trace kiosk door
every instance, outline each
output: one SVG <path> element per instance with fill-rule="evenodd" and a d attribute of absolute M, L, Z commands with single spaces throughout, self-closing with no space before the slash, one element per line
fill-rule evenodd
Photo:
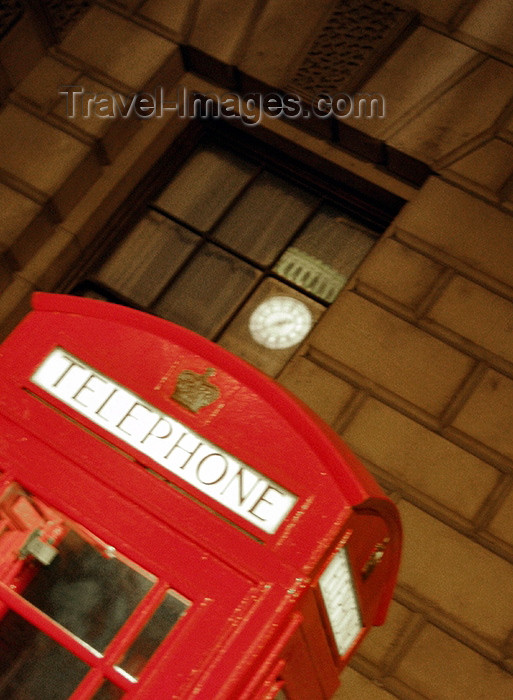
<path fill-rule="evenodd" d="M 66 496 L 58 508 L 9 479 L 5 453 L 0 457 L 6 473 L 0 484 L 0 699 L 36 700 L 84 699 L 189 697 L 189 689 L 201 687 L 201 675 L 193 670 L 215 668 L 220 643 L 229 643 L 235 612 L 243 616 L 259 601 L 257 586 L 230 567 L 98 482 L 49 447 L 26 439 L 26 433 L 7 421 L 1 420 L 2 433 L 11 447 L 8 459 L 16 461 L 16 474 L 26 483 L 35 481 L 32 466 L 37 458 L 37 481 L 65 483 Z"/>

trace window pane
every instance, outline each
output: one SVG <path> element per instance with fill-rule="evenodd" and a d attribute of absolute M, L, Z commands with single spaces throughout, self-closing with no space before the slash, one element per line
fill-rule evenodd
<path fill-rule="evenodd" d="M 124 696 L 124 691 L 112 683 L 110 681 L 106 680 L 94 695 L 92 700 L 118 700 Z"/>
<path fill-rule="evenodd" d="M 109 558 L 90 544 L 76 532 L 70 531 L 62 542 L 57 545 L 58 554 L 50 565 L 41 567 L 23 594 L 25 598 L 80 639 L 102 653 L 152 585 L 152 581 L 114 557 Z"/>
<path fill-rule="evenodd" d="M 252 184 L 217 227 L 213 237 L 259 263 L 265 265 L 270 265 L 304 221 L 315 205 L 317 199 L 308 193 L 269 173 L 262 173 Z"/>
<path fill-rule="evenodd" d="M 332 206 L 324 206 L 310 222 L 295 242 L 282 256 L 275 267 L 277 273 L 328 302 L 332 302 L 375 242 L 375 237 L 367 229 L 353 221 Z"/>
<path fill-rule="evenodd" d="M 220 345 L 243 358 L 271 376 L 276 376 L 297 348 L 309 331 L 312 324 L 316 322 L 325 308 L 284 284 L 269 278 L 261 284 L 218 341 Z M 253 313 L 258 309 L 262 310 L 255 325 Z"/>
<path fill-rule="evenodd" d="M 207 244 L 196 256 L 180 275 L 158 303 L 154 306 L 153 311 L 157 314 L 207 337 L 212 337 L 235 309 L 257 278 L 259 272 L 232 255 L 228 254 L 213 245 Z"/>
<path fill-rule="evenodd" d="M 137 677 L 147 662 L 170 631 L 189 606 L 189 604 L 176 596 L 172 591 L 168 591 L 164 599 L 143 629 L 123 659 L 119 666 L 133 677 Z"/>
<path fill-rule="evenodd" d="M 199 237 L 173 221 L 155 212 L 150 211 L 129 234 L 95 275 L 96 279 L 130 300 L 142 306 L 151 304 L 199 241 Z"/>
<path fill-rule="evenodd" d="M 0 621 L 0 700 L 66 700 L 78 685 L 90 669 L 87 665 L 13 611 L 9 611 Z"/>
<path fill-rule="evenodd" d="M 168 186 L 157 199 L 156 204 L 162 209 L 189 225 L 203 231 L 208 231 L 257 170 L 256 166 L 214 146 L 204 146 L 197 149 L 189 158 Z"/>

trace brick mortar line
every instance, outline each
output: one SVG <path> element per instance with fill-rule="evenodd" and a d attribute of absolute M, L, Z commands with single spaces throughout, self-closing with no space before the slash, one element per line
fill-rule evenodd
<path fill-rule="evenodd" d="M 504 657 L 504 649 L 462 624 L 454 617 L 448 614 L 404 584 L 398 583 L 394 593 L 394 600 L 411 611 L 421 614 L 427 622 L 477 653 L 512 676 L 513 670 L 509 668 L 508 658 Z"/>
<path fill-rule="evenodd" d="M 469 435 L 451 428 L 444 428 L 437 417 L 422 409 L 391 391 L 375 383 L 363 375 L 318 350 L 313 346 L 309 346 L 304 357 L 319 367 L 348 383 L 356 389 L 365 392 L 371 397 L 383 403 L 468 452 L 502 472 L 509 474 L 513 472 L 513 460 L 493 450 Z"/>
<path fill-rule="evenodd" d="M 469 399 L 477 388 L 481 383 L 486 373 L 488 367 L 484 362 L 476 361 L 475 365 L 463 379 L 459 386 L 455 391 L 444 409 L 439 416 L 441 428 L 442 430 L 451 425 Z"/>
<path fill-rule="evenodd" d="M 383 387 L 359 372 L 333 358 L 311 344 L 303 357 L 319 367 L 348 383 L 358 390 L 367 392 L 369 396 L 376 398 L 397 410 L 432 430 L 437 431 L 440 427 L 440 423 L 437 417 L 400 396 L 394 392 Z"/>
<path fill-rule="evenodd" d="M 443 170 L 444 181 L 466 192 L 485 200 L 488 204 L 497 208 L 503 213 L 507 213 L 509 203 L 506 197 L 500 196 L 501 187 L 496 191 L 492 190 L 488 187 L 461 174 L 453 170 L 449 166 Z"/>
<path fill-rule="evenodd" d="M 487 60 L 486 56 L 479 53 L 474 56 L 470 57 L 466 62 L 448 76 L 443 82 L 438 84 L 422 97 L 414 104 L 403 112 L 383 133 L 382 139 L 389 142 L 401 131 L 419 116 L 452 90 L 463 80 L 475 73 Z"/>
<path fill-rule="evenodd" d="M 508 636 L 505 643 L 504 648 L 505 648 L 507 657 L 508 657 L 513 660 L 513 629 L 510 634 Z M 511 672 L 513 675 L 513 666 Z"/>
<path fill-rule="evenodd" d="M 494 487 L 477 512 L 474 518 L 474 524 L 476 528 L 476 532 L 485 531 L 512 491 L 513 487 L 513 475 L 502 474 Z"/>
<path fill-rule="evenodd" d="M 484 195 L 480 190 L 484 187 L 473 180 L 469 180 L 470 185 L 466 185 L 462 182 L 455 185 L 455 182 L 451 180 L 451 177 L 447 176 L 443 173 L 437 173 L 437 174 L 441 181 L 454 187 L 463 193 L 468 195 L 474 199 L 479 201 L 496 210 L 497 211 L 510 217 L 512 217 L 511 202 L 506 203 L 510 206 L 506 206 L 502 201 L 492 201 L 489 196 Z M 463 175 L 461 180 L 465 179 Z M 494 137 L 498 135 L 499 134 L 495 134 Z"/>
<path fill-rule="evenodd" d="M 392 234 L 391 238 L 405 245 L 416 252 L 433 261 L 456 270 L 462 276 L 509 301 L 513 301 L 513 287 L 502 281 L 468 264 L 456 257 L 429 243 L 409 232 L 396 226 Z M 511 218 L 513 226 L 513 219 L 511 211 L 506 212 L 496 207 L 497 210 L 507 214 Z M 490 202 L 486 203 L 490 206 Z M 475 200 L 475 193 L 473 197 Z"/>
<path fill-rule="evenodd" d="M 58 45 L 49 48 L 48 56 L 68 67 L 79 72 L 78 80 L 82 80 L 86 78 L 92 81 L 100 83 L 114 92 L 118 92 L 124 94 L 135 92 L 134 88 L 118 80 L 109 74 L 102 71 L 72 54 L 64 50 Z M 141 87 L 141 91 L 145 90 Z"/>
<path fill-rule="evenodd" d="M 64 133 L 82 143 L 92 149 L 95 147 L 96 141 L 106 135 L 95 136 L 74 125 L 73 122 L 57 115 L 50 111 L 45 111 L 29 99 L 18 93 L 12 92 L 7 101 L 10 104 L 33 116 L 43 123 Z M 110 121 L 110 127 L 105 133 L 109 132 L 115 124 L 120 124 L 119 120 L 114 119 Z"/>
<path fill-rule="evenodd" d="M 396 477 L 377 465 L 354 452 L 373 475 L 383 489 L 395 503 L 399 503 L 402 499 L 443 523 L 463 536 L 511 564 L 513 564 L 513 545 L 485 530 L 486 523 L 482 526 L 478 523 L 453 510 L 449 507 L 439 502 L 433 497 L 408 484 L 406 486 Z M 489 498 L 494 499 L 495 492 L 499 492 L 497 499 L 497 510 L 502 503 L 501 482 L 500 476 L 498 481 L 484 502 L 485 504 Z"/>
<path fill-rule="evenodd" d="M 460 430 L 451 426 L 441 428 L 439 432 L 441 436 L 482 460 L 495 467 L 500 471 L 510 475 L 513 471 L 513 460 Z"/>
<path fill-rule="evenodd" d="M 494 138 L 497 128 L 494 124 L 482 130 L 472 137 L 460 144 L 452 148 L 434 161 L 432 165 L 433 169 L 439 172 L 450 170 L 450 166 L 467 156 L 474 153 L 482 146 Z M 444 172 L 445 179 L 446 176 Z"/>
<path fill-rule="evenodd" d="M 41 190 L 39 190 L 25 181 L 1 167 L 0 168 L 0 182 L 22 196 L 37 204 L 42 208 L 49 202 L 49 195 Z"/>
<path fill-rule="evenodd" d="M 403 657 L 405 657 L 409 649 L 415 642 L 426 625 L 426 619 L 419 613 L 410 611 L 410 617 L 403 626 L 397 636 L 395 645 L 391 645 L 385 654 L 381 664 L 384 672 L 384 676 L 393 676 L 397 671 Z"/>
<path fill-rule="evenodd" d="M 354 452 L 367 469 L 371 472 L 383 489 L 394 495 L 396 501 L 404 500 L 471 540 L 476 540 L 477 532 L 471 519 L 453 510 L 448 506 L 438 501 L 432 496 L 423 492 L 410 484 L 406 484 L 398 477 L 389 472 L 384 468 Z M 513 565 L 513 559 L 506 558 Z"/>
<path fill-rule="evenodd" d="M 416 311 L 397 301 L 372 286 L 357 280 L 355 285 L 350 291 L 381 309 L 408 323 L 448 346 L 477 361 L 487 362 L 492 368 L 513 379 L 513 363 L 490 350 L 478 345 L 472 341 L 431 319 L 419 316 Z"/>
<path fill-rule="evenodd" d="M 400 700 L 431 700 L 426 696 L 421 694 L 403 681 L 397 678 L 385 676 L 380 672 L 380 667 L 357 654 L 351 660 L 350 667 L 378 687 L 382 688 L 393 695 Z M 343 675 L 342 677 L 342 690 L 343 688 Z"/>
<path fill-rule="evenodd" d="M 513 378 L 513 362 L 488 349 L 481 346 L 438 323 L 429 319 L 422 319 L 418 327 L 463 353 L 479 361 L 486 363 L 493 369 L 509 377 Z"/>
<path fill-rule="evenodd" d="M 353 394 L 349 400 L 342 409 L 334 421 L 332 426 L 335 431 L 340 434 L 350 425 L 359 410 L 366 401 L 368 396 L 368 392 L 364 390 L 353 389 Z"/>
<path fill-rule="evenodd" d="M 410 484 L 406 484 L 393 474 L 360 455 L 354 450 L 355 454 L 373 475 L 383 489 L 394 502 L 405 500 L 446 525 L 509 563 L 513 565 L 513 545 L 488 531 L 487 527 L 511 492 L 511 476 L 499 474 L 496 482 L 472 519 L 466 517 L 440 502 L 433 497 Z"/>
<path fill-rule="evenodd" d="M 440 272 L 440 273 L 422 301 L 414 308 L 414 314 L 416 318 L 420 319 L 426 316 L 435 304 L 445 292 L 450 283 L 455 277 L 457 273 L 453 268 L 443 267 Z"/>
<path fill-rule="evenodd" d="M 501 558 L 513 562 L 513 545 L 506 543 L 490 533 L 486 531 L 475 534 L 475 541 L 487 550 L 492 552 Z"/>

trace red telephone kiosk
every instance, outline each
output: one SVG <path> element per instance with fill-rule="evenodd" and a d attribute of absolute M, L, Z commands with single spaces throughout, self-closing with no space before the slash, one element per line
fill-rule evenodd
<path fill-rule="evenodd" d="M 189 331 L 148 315 L 108 303 L 60 295 L 36 294 L 32 311 L 0 348 L 0 699 L 148 699 L 259 700 L 282 697 L 298 700 L 330 698 L 339 684 L 339 673 L 369 628 L 383 622 L 397 575 L 401 533 L 396 507 L 336 437 L 275 383 L 223 349 Z"/>

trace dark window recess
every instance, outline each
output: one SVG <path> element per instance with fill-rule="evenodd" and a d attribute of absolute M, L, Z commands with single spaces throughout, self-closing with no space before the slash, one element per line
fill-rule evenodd
<path fill-rule="evenodd" d="M 274 150 L 271 158 L 253 146 L 233 152 L 224 145 L 231 142 L 206 135 L 173 173 L 169 173 L 171 155 L 132 201 L 137 202 L 131 214 L 125 211 L 111 228 L 110 248 L 100 250 L 93 265 L 71 293 L 127 304 L 173 321 L 217 342 L 275 377 L 329 304 L 333 302 L 393 216 L 350 192 L 327 178 L 315 183 L 309 167 L 293 168 L 291 157 L 277 158 Z"/>

